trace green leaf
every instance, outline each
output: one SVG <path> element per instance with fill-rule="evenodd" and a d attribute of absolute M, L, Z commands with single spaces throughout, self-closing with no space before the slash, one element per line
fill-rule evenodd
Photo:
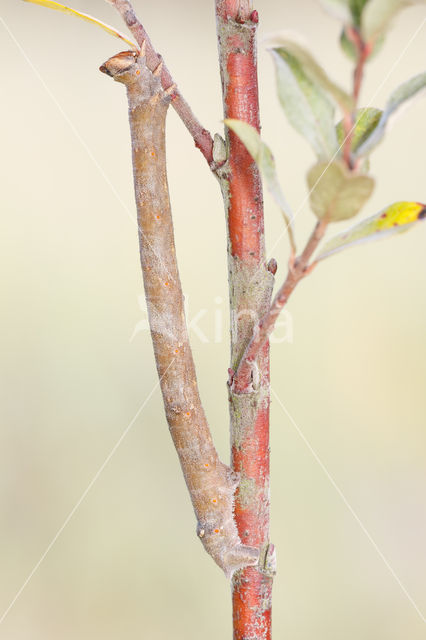
<path fill-rule="evenodd" d="M 284 35 L 279 34 L 273 37 L 271 49 L 279 55 L 281 50 L 294 58 L 298 62 L 312 82 L 317 84 L 329 94 L 343 110 L 350 111 L 353 107 L 353 100 L 349 94 L 331 80 L 325 71 L 316 61 L 312 55 L 306 48 L 299 44 L 290 40 Z"/>
<path fill-rule="evenodd" d="M 362 144 L 370 137 L 377 126 L 382 115 L 382 111 L 375 108 L 366 108 L 356 110 L 356 117 L 352 134 L 351 149 L 353 153 L 357 151 Z M 343 146 L 346 136 L 343 120 L 336 125 L 336 129 L 339 146 Z"/>
<path fill-rule="evenodd" d="M 384 34 L 388 28 L 393 18 L 398 12 L 407 7 L 418 4 L 425 4 L 426 0 L 369 0 L 362 15 L 361 25 L 361 29 L 363 37 L 366 42 L 374 41 L 378 37 Z"/>
<path fill-rule="evenodd" d="M 236 119 L 226 119 L 224 124 L 238 136 L 258 166 L 264 178 L 268 188 L 276 203 L 280 209 L 289 231 L 291 243 L 294 249 L 294 242 L 291 230 L 293 224 L 291 210 L 282 191 L 277 177 L 275 163 L 273 155 L 270 149 L 261 139 L 259 134 L 256 129 L 247 123 Z"/>
<path fill-rule="evenodd" d="M 307 139 L 320 159 L 326 159 L 332 156 L 337 148 L 337 141 L 334 123 L 334 106 L 329 97 L 317 82 L 308 75 L 299 61 L 283 49 L 275 49 L 271 51 L 275 65 L 278 93 L 281 104 L 291 125 Z"/>
<path fill-rule="evenodd" d="M 324 246 L 317 259 L 321 260 L 331 255 L 349 247 L 366 242 L 382 238 L 409 230 L 413 224 L 418 221 L 426 218 L 426 205 L 414 202 L 398 202 L 384 209 L 374 216 L 365 220 L 353 227 L 329 240 Z"/>
<path fill-rule="evenodd" d="M 311 206 L 316 216 L 320 219 L 326 217 L 331 221 L 337 221 L 355 217 L 372 193 L 374 186 L 374 179 L 366 175 L 355 175 L 347 170 L 344 166 L 336 162 L 329 164 L 321 161 L 308 172 L 307 180 L 310 193 Z"/>
<path fill-rule="evenodd" d="M 417 96 L 426 89 L 426 72 L 416 75 L 398 87 L 391 95 L 388 101 L 377 125 L 372 131 L 371 135 L 360 145 L 357 151 L 357 157 L 362 156 L 371 152 L 373 148 L 377 146 L 381 141 L 391 118 L 402 105 L 408 106 L 410 100 Z"/>
<path fill-rule="evenodd" d="M 350 4 L 349 0 L 320 0 L 320 3 L 323 7 L 328 13 L 346 23 L 351 23 L 351 15 Z"/>

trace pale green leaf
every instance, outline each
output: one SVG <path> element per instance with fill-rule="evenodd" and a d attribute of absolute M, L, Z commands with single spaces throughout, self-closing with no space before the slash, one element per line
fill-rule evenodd
<path fill-rule="evenodd" d="M 327 218 L 331 221 L 337 221 L 351 218 L 358 214 L 362 207 L 371 195 L 374 188 L 374 180 L 368 175 L 355 175 L 347 170 L 344 166 L 336 162 L 329 164 L 321 161 L 308 172 L 307 180 L 310 193 L 310 201 L 312 209 L 318 218 Z"/>
<path fill-rule="evenodd" d="M 382 238 L 409 230 L 418 221 L 426 218 L 426 205 L 414 202 L 398 202 L 381 211 L 374 216 L 363 221 L 351 228 L 329 240 L 324 246 L 316 260 L 321 260 L 333 254 L 355 245 Z"/>
<path fill-rule="evenodd" d="M 373 130 L 371 134 L 359 147 L 357 151 L 357 156 L 362 156 L 370 153 L 372 149 L 380 143 L 384 135 L 390 120 L 402 106 L 408 106 L 411 100 L 419 96 L 421 92 L 426 90 L 426 71 L 410 79 L 398 87 L 391 95 L 388 101 L 377 125 Z"/>
<path fill-rule="evenodd" d="M 379 122 L 382 114 L 381 110 L 374 108 L 366 108 L 356 110 L 356 118 L 353 127 L 351 145 L 351 152 L 356 152 L 359 148 L 372 134 Z M 337 124 L 336 129 L 339 146 L 343 146 L 346 136 L 343 120 Z"/>
<path fill-rule="evenodd" d="M 279 99 L 289 121 L 293 127 L 307 139 L 320 159 L 325 159 L 331 157 L 337 149 L 337 141 L 334 123 L 334 105 L 328 96 L 317 82 L 313 81 L 306 72 L 298 60 L 283 49 L 276 49 L 271 51 L 275 66 Z"/>
<path fill-rule="evenodd" d="M 265 180 L 267 187 L 281 211 L 287 226 L 292 228 L 292 217 L 291 210 L 287 202 L 283 193 L 277 177 L 275 163 L 273 155 L 268 146 L 262 141 L 260 136 L 256 129 L 247 123 L 236 119 L 226 119 L 224 122 L 240 139 L 258 166 Z M 293 238 L 290 233 L 290 238 L 293 246 Z"/>
<path fill-rule="evenodd" d="M 116 29 L 91 16 L 61 4 L 52 0 L 25 0 L 25 1 L 62 12 L 79 18 L 83 20 L 91 23 L 99 27 L 111 35 L 122 40 L 132 48 L 132 49 L 137 51 L 139 49 L 136 44 Z"/>
<path fill-rule="evenodd" d="M 413 77 L 398 87 L 391 95 L 386 106 L 385 111 L 387 118 L 400 106 L 405 102 L 426 88 L 426 71 Z"/>
<path fill-rule="evenodd" d="M 426 0 L 369 0 L 362 15 L 361 25 L 362 27 L 362 34 L 366 42 L 374 41 L 376 38 L 385 33 L 394 17 L 398 12 L 407 7 L 418 4 L 425 4 Z"/>
<path fill-rule="evenodd" d="M 302 45 L 287 38 L 285 34 L 277 34 L 272 39 L 271 50 L 276 50 L 279 55 L 281 49 L 294 58 L 302 67 L 307 76 L 329 94 L 343 110 L 350 111 L 353 107 L 353 99 L 344 90 L 331 80 L 325 71 L 308 50 Z"/>

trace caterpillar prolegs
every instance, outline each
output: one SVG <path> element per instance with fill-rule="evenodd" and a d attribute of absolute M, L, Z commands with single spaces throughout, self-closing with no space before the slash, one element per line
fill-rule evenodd
<path fill-rule="evenodd" d="M 153 346 L 169 429 L 176 449 L 198 522 L 197 533 L 206 550 L 229 578 L 238 569 L 258 563 L 259 550 L 241 544 L 233 514 L 234 494 L 239 481 L 237 474 L 220 461 L 214 446 L 198 392 L 195 369 L 187 333 L 182 293 L 175 253 L 174 237 L 166 170 L 165 125 L 167 110 L 173 94 L 173 87 L 165 92 L 161 85 L 161 66 L 153 72 L 147 68 L 143 47 L 139 54 L 132 51 L 123 52 L 111 58 L 100 69 L 126 86 L 129 109 L 135 194 L 137 209 L 141 263 Z"/>

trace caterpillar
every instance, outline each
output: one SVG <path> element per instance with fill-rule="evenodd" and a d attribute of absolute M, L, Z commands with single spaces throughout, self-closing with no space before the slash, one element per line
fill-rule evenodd
<path fill-rule="evenodd" d="M 233 514 L 234 494 L 240 478 L 230 467 L 221 462 L 214 446 L 197 388 L 196 374 L 187 332 L 182 293 L 175 252 L 174 236 L 166 169 L 165 126 L 167 110 L 172 98 L 174 87 L 164 91 L 161 84 L 161 63 L 153 73 L 147 67 L 143 45 L 140 52 L 126 51 L 115 55 L 101 66 L 100 70 L 126 86 L 127 92 L 131 136 L 134 185 L 139 233 L 140 255 L 150 328 L 156 363 L 169 428 L 180 462 L 197 520 L 197 534 L 208 553 L 229 579 L 236 570 L 258 563 L 260 550 L 241 544 Z"/>

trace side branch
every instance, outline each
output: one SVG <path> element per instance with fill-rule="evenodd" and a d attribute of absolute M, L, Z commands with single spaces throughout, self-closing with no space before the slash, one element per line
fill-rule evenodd
<path fill-rule="evenodd" d="M 303 252 L 290 266 L 286 279 L 278 291 L 269 309 L 254 328 L 253 335 L 244 353 L 233 379 L 233 387 L 241 393 L 248 387 L 252 374 L 254 364 L 258 357 L 261 350 L 274 328 L 278 316 L 286 304 L 290 296 L 300 281 L 310 273 L 315 264 L 309 265 L 310 260 L 324 235 L 329 221 L 323 217 L 317 224 Z"/>
<path fill-rule="evenodd" d="M 196 146 L 202 153 L 211 168 L 215 168 L 213 161 L 213 140 L 208 130 L 205 129 L 197 119 L 189 105 L 182 95 L 174 82 L 170 73 L 166 66 L 162 66 L 161 81 L 162 85 L 165 90 L 173 86 L 172 105 L 193 138 Z M 128 28 L 135 38 L 140 47 L 145 43 L 146 50 L 145 51 L 147 67 L 152 71 L 156 69 L 161 61 L 161 57 L 157 54 L 145 29 L 137 17 L 129 0 L 109 0 L 120 14 Z"/>

